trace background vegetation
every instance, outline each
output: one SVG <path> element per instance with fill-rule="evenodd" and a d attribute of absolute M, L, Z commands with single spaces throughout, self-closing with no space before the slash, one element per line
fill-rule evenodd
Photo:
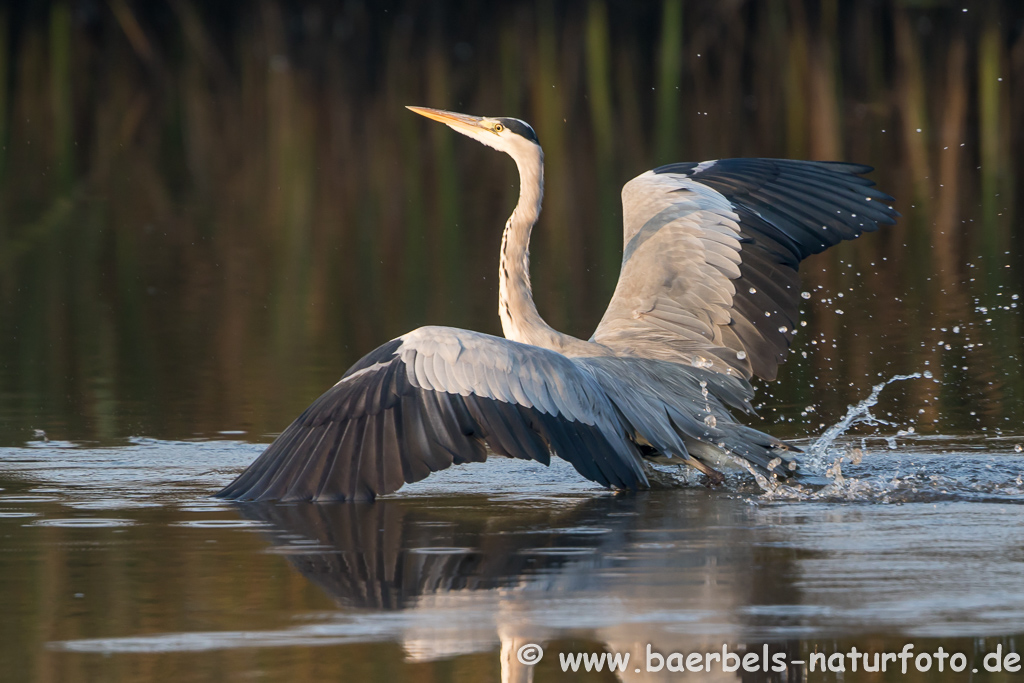
<path fill-rule="evenodd" d="M 404 110 L 407 103 L 522 118 L 534 124 L 547 153 L 548 194 L 534 249 L 534 277 L 540 310 L 555 327 L 588 338 L 615 283 L 621 242 L 618 190 L 627 179 L 659 163 L 741 155 L 853 160 L 877 166 L 874 176 L 904 215 L 898 226 L 811 259 L 805 272 L 809 321 L 777 386 L 762 392 L 767 422 L 794 421 L 776 432 L 806 434 L 832 419 L 882 375 L 930 369 L 937 381 L 909 383 L 892 409 L 904 426 L 951 431 L 1018 429 L 1024 410 L 1020 371 L 1020 199 L 1024 186 L 1024 6 L 1014 2 L 748 1 L 392 2 L 49 0 L 0 6 L 0 444 L 23 443 L 37 427 L 60 439 L 114 441 L 135 434 L 175 439 L 241 429 L 255 438 L 281 429 L 354 360 L 381 342 L 428 322 L 498 332 L 495 276 L 500 229 L 518 190 L 510 161 Z"/>

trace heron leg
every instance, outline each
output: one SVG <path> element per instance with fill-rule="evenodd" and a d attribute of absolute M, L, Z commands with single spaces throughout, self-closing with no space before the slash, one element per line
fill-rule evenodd
<path fill-rule="evenodd" d="M 705 463 L 694 457 L 691 457 L 685 461 L 687 464 L 692 466 L 705 475 L 707 479 L 707 486 L 715 486 L 723 484 L 725 480 L 724 474 L 716 470 Z"/>
<path fill-rule="evenodd" d="M 684 486 L 684 482 L 671 473 L 655 468 L 653 463 L 674 465 L 681 467 L 688 465 L 693 467 L 706 476 L 705 483 L 708 487 L 720 485 L 725 482 L 725 476 L 705 463 L 691 456 L 685 458 L 660 456 L 656 458 L 652 457 L 643 459 L 642 464 L 652 489 L 671 488 L 676 488 Z"/>

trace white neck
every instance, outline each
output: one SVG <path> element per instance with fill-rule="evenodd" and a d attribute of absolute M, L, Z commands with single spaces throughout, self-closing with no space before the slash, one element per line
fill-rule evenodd
<path fill-rule="evenodd" d="M 499 313 L 505 338 L 550 349 L 561 349 L 570 338 L 554 330 L 542 319 L 535 306 L 530 279 L 529 243 L 532 229 L 540 214 L 543 192 L 543 153 L 538 145 L 524 143 L 510 153 L 516 162 L 520 176 L 520 198 L 506 224 L 502 239 L 499 273 Z"/>

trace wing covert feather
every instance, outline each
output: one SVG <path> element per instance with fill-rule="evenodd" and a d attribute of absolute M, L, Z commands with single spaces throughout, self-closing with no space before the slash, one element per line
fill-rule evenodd
<path fill-rule="evenodd" d="M 495 453 L 549 464 L 551 451 L 571 463 L 583 476 L 609 487 L 630 488 L 647 485 L 639 454 L 629 439 L 626 423 L 591 373 L 557 352 L 482 334 L 450 328 L 426 326 L 388 343 L 361 360 L 293 422 L 244 473 L 217 495 L 242 500 L 364 500 L 388 493 L 450 465 L 486 460 L 488 444 Z"/>
<path fill-rule="evenodd" d="M 592 340 L 618 353 L 703 367 L 749 379 L 753 375 L 773 380 L 790 344 L 798 318 L 799 261 L 836 244 L 893 223 L 898 215 L 887 203 L 893 198 L 873 188 L 873 182 L 860 176 L 871 167 L 839 162 L 812 162 L 775 159 L 729 159 L 699 163 L 671 164 L 637 176 L 623 187 L 624 255 L 617 288 Z"/>

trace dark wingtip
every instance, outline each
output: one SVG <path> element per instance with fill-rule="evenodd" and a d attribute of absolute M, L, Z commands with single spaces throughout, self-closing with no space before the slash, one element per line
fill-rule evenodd
<path fill-rule="evenodd" d="M 869 165 L 852 162 L 840 161 L 822 161 L 818 162 L 814 162 L 834 171 L 842 173 L 847 173 L 855 175 L 862 175 L 873 172 L 875 168 Z"/>
<path fill-rule="evenodd" d="M 214 498 L 232 500 L 236 500 L 235 488 L 233 483 L 212 494 L 213 499 Z"/>

